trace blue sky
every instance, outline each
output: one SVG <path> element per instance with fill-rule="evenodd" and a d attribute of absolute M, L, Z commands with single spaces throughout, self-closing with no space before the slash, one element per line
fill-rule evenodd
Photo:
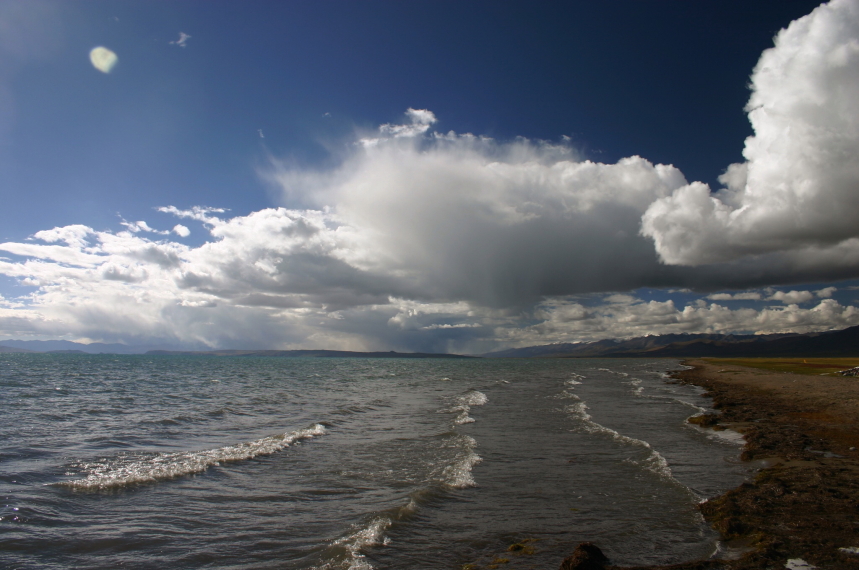
<path fill-rule="evenodd" d="M 5 0 L 0 9 L 0 338 L 49 338 L 202 348 L 327 348 L 479 352 L 496 348 L 672 332 L 806 332 L 859 324 L 854 292 L 859 272 L 857 237 L 857 104 L 859 9 L 855 0 L 830 2 L 619 1 L 607 2 L 57 2 Z M 119 63 L 107 74 L 94 68 L 88 53 L 100 45 L 116 53 Z"/>

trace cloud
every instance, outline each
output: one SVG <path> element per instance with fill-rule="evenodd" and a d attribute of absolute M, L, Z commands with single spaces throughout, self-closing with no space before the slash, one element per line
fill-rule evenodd
<path fill-rule="evenodd" d="M 771 300 L 779 301 L 786 304 L 796 304 L 805 303 L 814 299 L 814 295 L 809 291 L 791 291 L 789 292 L 777 291 L 766 299 Z"/>
<path fill-rule="evenodd" d="M 743 257 L 780 253 L 779 262 L 806 262 L 809 253 L 849 252 L 849 263 L 855 275 L 859 211 L 859 163 L 854 159 L 859 153 L 859 57 L 859 3 L 855 0 L 834 0 L 793 23 L 775 37 L 775 47 L 764 51 L 751 77 L 752 94 L 746 108 L 755 134 L 746 140 L 744 152 L 746 163 L 731 165 L 719 180 L 727 187 L 712 195 L 708 186 L 698 182 L 686 185 L 655 201 L 643 216 L 642 233 L 652 238 L 660 257 L 666 263 L 692 266 L 730 261 Z M 833 265 L 846 265 L 832 258 Z"/>
<path fill-rule="evenodd" d="M 803 309 L 794 304 L 783 307 L 768 307 L 758 310 L 750 308 L 734 309 L 700 300 L 680 308 L 671 300 L 662 302 L 637 300 L 627 304 L 608 304 L 589 308 L 575 301 L 554 300 L 545 302 L 536 314 L 542 322 L 526 327 L 500 327 L 495 334 L 505 345 L 520 346 L 610 338 L 628 338 L 653 334 L 684 333 L 704 333 L 727 334 L 732 333 L 763 334 L 793 332 L 800 333 L 843 328 L 859 324 L 859 309 L 854 306 L 843 306 L 833 299 L 824 299 L 814 307 Z"/>
<path fill-rule="evenodd" d="M 724 293 L 711 294 L 707 296 L 708 299 L 716 301 L 741 300 L 760 300 L 762 297 L 760 293 L 754 292 L 744 292 L 734 294 Z"/>
<path fill-rule="evenodd" d="M 424 109 L 417 109 L 409 108 L 406 112 L 406 116 L 410 120 L 409 124 L 384 124 L 379 127 L 379 133 L 383 136 L 380 138 L 369 138 L 361 139 L 360 142 L 365 146 L 373 146 L 390 138 L 412 138 L 423 134 L 427 132 L 432 124 L 438 122 L 435 116 L 431 111 Z"/>
<path fill-rule="evenodd" d="M 179 39 L 174 41 L 170 41 L 169 44 L 179 46 L 183 48 L 187 47 L 187 40 L 191 38 L 192 36 L 180 31 L 179 35 Z"/>
<path fill-rule="evenodd" d="M 836 287 L 831 286 L 816 291 L 814 292 L 816 296 L 822 299 L 825 298 L 831 298 L 836 291 L 838 291 Z"/>
<path fill-rule="evenodd" d="M 449 134 L 385 140 L 369 146 L 359 146 L 337 169 L 315 172 L 276 165 L 266 176 L 281 186 L 285 202 L 300 200 L 320 213 L 327 206 L 342 226 L 352 228 L 355 255 L 363 256 L 358 266 L 397 278 L 413 298 L 429 301 L 463 300 L 487 306 L 529 305 L 543 296 L 605 290 L 623 291 L 648 283 L 666 283 L 673 270 L 660 265 L 649 241 L 638 234 L 639 218 L 652 201 L 685 184 L 682 172 L 670 165 L 655 165 L 640 157 L 630 157 L 609 165 L 580 159 L 570 146 L 520 139 L 506 144 L 467 134 Z"/>
<path fill-rule="evenodd" d="M 174 215 L 180 218 L 184 218 L 196 220 L 208 225 L 213 226 L 223 223 L 222 219 L 211 214 L 219 214 L 227 212 L 224 208 L 204 207 L 196 206 L 189 210 L 181 210 L 173 206 L 161 207 L 157 208 L 158 211 Z"/>
<path fill-rule="evenodd" d="M 501 141 L 470 133 L 436 132 L 437 118 L 430 110 L 409 108 L 402 124 L 385 124 L 369 136 L 357 135 L 325 169 L 302 168 L 275 159 L 261 175 L 276 186 L 283 206 L 234 216 L 217 207 L 158 207 L 159 212 L 201 223 L 206 241 L 194 247 L 170 240 L 191 235 L 186 225 L 156 231 L 146 221 L 121 222 L 124 230 L 114 233 L 75 224 L 38 232 L 26 241 L 1 243 L 0 272 L 33 289 L 0 307 L 0 335 L 13 331 L 127 342 L 168 342 L 190 347 L 337 348 L 359 350 L 483 351 L 503 346 L 680 332 L 804 332 L 859 324 L 857 309 L 832 299 L 835 289 L 777 291 L 769 287 L 859 277 L 859 197 L 857 193 L 859 130 L 859 0 L 835 0 L 783 30 L 753 72 L 749 115 L 756 134 L 745 142 L 746 163 L 729 166 L 719 180 L 726 187 L 715 194 L 703 182 L 689 182 L 679 168 L 634 155 L 610 164 L 585 159 L 563 138 L 560 142 L 520 139 Z M 660 299 L 643 300 L 635 290 L 659 288 Z M 750 301 L 734 310 L 715 301 Z M 681 295 L 684 305 L 667 296 Z"/>
<path fill-rule="evenodd" d="M 126 227 L 129 232 L 134 233 L 143 232 L 160 234 L 161 235 L 168 235 L 171 231 L 163 230 L 157 230 L 152 228 L 144 221 L 128 222 L 124 220 L 120 223 Z"/>
<path fill-rule="evenodd" d="M 0 243 L 0 249 L 22 258 L 18 261 L 0 258 L 0 272 L 36 289 L 31 295 L 0 303 L 0 335 L 36 335 L 190 347 L 339 348 L 349 350 L 402 350 L 482 352 L 499 347 L 677 332 L 804 332 L 859 324 L 859 310 L 826 297 L 811 309 L 798 306 L 814 297 L 809 291 L 773 292 L 770 299 L 785 302 L 785 307 L 731 309 L 699 299 L 680 307 L 673 301 L 645 301 L 629 293 L 583 295 L 582 300 L 546 296 L 533 307 L 492 306 L 473 300 L 436 297 L 408 270 L 373 248 L 374 241 L 330 211 L 274 208 L 228 218 L 208 208 L 179 209 L 167 207 L 175 216 L 203 220 L 211 238 L 201 246 L 191 247 L 164 239 L 158 233 L 122 231 L 115 233 L 75 225 L 37 233 L 30 244 Z M 817 297 L 825 297 L 833 287 L 818 290 Z M 752 296 L 739 292 L 731 300 Z"/>

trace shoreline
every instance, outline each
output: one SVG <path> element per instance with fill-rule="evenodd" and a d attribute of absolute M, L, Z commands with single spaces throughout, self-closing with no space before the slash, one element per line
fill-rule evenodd
<path fill-rule="evenodd" d="M 759 468 L 750 480 L 736 488 L 702 503 L 699 508 L 707 523 L 719 533 L 721 551 L 713 558 L 670 565 L 610 566 L 589 556 L 594 546 L 581 546 L 560 565 L 562 570 L 606 568 L 620 570 L 700 570 L 718 567 L 733 570 L 807 568 L 802 563 L 823 569 L 859 569 L 859 397 L 859 379 L 847 377 L 815 376 L 772 372 L 709 360 L 689 359 L 681 362 L 694 368 L 675 372 L 668 381 L 692 384 L 706 389 L 716 411 L 695 417 L 690 423 L 717 430 L 730 429 L 743 434 L 746 440 L 740 459 L 758 464 Z M 856 548 L 855 554 L 843 549 Z"/>

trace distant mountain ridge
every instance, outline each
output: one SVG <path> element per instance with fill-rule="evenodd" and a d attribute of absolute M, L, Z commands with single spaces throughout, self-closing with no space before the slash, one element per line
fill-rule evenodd
<path fill-rule="evenodd" d="M 608 339 L 582 343 L 563 343 L 494 351 L 479 356 L 486 357 L 527 358 L 531 357 L 580 358 L 663 357 L 685 358 L 690 357 L 752 357 L 756 356 L 777 357 L 834 357 L 859 356 L 859 325 L 841 330 L 802 334 L 797 333 L 760 335 L 688 334 L 657 335 L 621 340 Z M 68 341 L 38 341 L 0 340 L 0 353 L 19 352 L 42 352 L 76 354 L 100 354 L 192 355 L 261 357 L 418 358 L 473 358 L 477 356 L 437 353 L 363 352 L 324 350 L 234 350 L 184 351 L 164 350 L 160 348 L 98 343 L 85 344 Z"/>
<path fill-rule="evenodd" d="M 779 357 L 824 357 L 859 356 L 859 325 L 841 330 L 802 334 L 740 335 L 698 334 L 675 334 L 641 337 L 624 340 L 603 340 L 586 343 L 545 345 L 491 352 L 481 355 L 487 357 L 525 358 L 532 357 L 577 358 L 618 357 L 752 357 L 756 356 Z"/>
<path fill-rule="evenodd" d="M 798 335 L 790 334 L 756 335 L 745 335 L 693 333 L 685 333 L 679 334 L 673 333 L 664 335 L 651 335 L 623 340 L 613 339 L 604 339 L 590 342 L 574 343 L 560 343 L 527 347 L 490 352 L 482 355 L 488 357 L 529 357 L 564 356 L 600 357 L 631 352 L 643 352 L 657 349 L 676 344 L 704 341 L 719 342 L 757 342 Z"/>

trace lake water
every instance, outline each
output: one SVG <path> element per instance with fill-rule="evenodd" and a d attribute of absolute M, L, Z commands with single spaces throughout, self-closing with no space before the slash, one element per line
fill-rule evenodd
<path fill-rule="evenodd" d="M 678 361 L 619 359 L 470 359 L 466 360 L 234 358 L 159 356 L 0 354 L 0 567 L 9 568 L 459 569 L 463 567 L 556 568 L 581 540 L 596 541 L 615 564 L 670 563 L 713 554 L 718 542 L 694 506 L 741 483 L 750 474 L 738 460 L 740 441 L 686 424 L 684 419 L 709 407 L 699 388 L 666 382 L 666 371 L 680 369 Z"/>

